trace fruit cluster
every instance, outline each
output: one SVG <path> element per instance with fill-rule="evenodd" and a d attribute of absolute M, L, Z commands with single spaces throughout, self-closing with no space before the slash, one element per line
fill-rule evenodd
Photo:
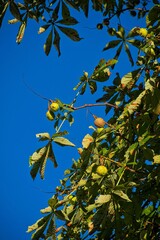
<path fill-rule="evenodd" d="M 53 121 L 55 117 L 55 116 L 54 112 L 58 111 L 59 107 L 59 104 L 56 102 L 52 102 L 49 107 L 48 111 L 46 112 L 46 116 L 48 120 Z"/>

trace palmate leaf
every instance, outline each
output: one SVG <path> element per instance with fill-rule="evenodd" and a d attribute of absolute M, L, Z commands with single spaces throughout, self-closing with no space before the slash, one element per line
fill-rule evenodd
<path fill-rule="evenodd" d="M 71 28 L 61 27 L 62 26 L 57 26 L 60 30 L 62 32 L 68 37 L 72 40 L 75 41 L 79 41 L 83 38 L 80 38 L 78 33 L 75 29 Z"/>
<path fill-rule="evenodd" d="M 49 55 L 52 45 L 53 34 L 53 30 L 52 28 L 47 38 L 43 48 L 44 48 L 44 51 L 47 56 Z"/>

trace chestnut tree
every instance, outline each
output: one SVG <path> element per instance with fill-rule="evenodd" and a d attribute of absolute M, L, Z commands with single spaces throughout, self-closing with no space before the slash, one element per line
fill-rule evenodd
<path fill-rule="evenodd" d="M 48 110 L 46 115 L 53 125 L 55 130 L 52 135 L 47 132 L 36 134 L 40 141 L 44 141 L 44 146 L 34 151 L 29 160 L 31 169 L 30 173 L 33 180 L 39 175 L 43 180 L 48 159 L 53 162 L 54 167 L 58 166 L 52 145 L 57 144 L 61 146 L 76 147 L 66 136 L 68 132 L 62 129 L 63 123 L 67 120 L 71 126 L 74 118 L 74 112 L 82 108 L 94 106 L 103 106 L 108 120 L 93 115 L 94 124 L 91 128 L 92 134 L 87 133 L 82 140 L 82 147 L 78 148 L 79 156 L 64 173 L 64 178 L 56 188 L 55 193 L 48 201 L 48 206 L 41 210 L 42 218 L 28 228 L 28 233 L 32 232 L 31 239 L 67 239 L 114 239 L 118 240 L 125 239 L 147 239 L 155 240 L 160 239 L 160 146 L 160 65 L 159 61 L 160 53 L 160 2 L 156 0 L 149 1 L 141 0 L 132 1 L 100 0 L 56 0 L 50 1 L 38 0 L 11 1 L 0 0 L 0 25 L 3 25 L 3 18 L 7 10 L 14 16 L 7 21 L 11 24 L 20 24 L 16 39 L 18 45 L 22 40 L 29 20 L 37 21 L 39 25 L 39 35 L 47 31 L 48 35 L 43 47 L 46 55 L 50 54 L 53 45 L 60 56 L 61 55 L 60 42 L 60 34 L 64 34 L 72 40 L 77 42 L 81 40 L 78 31 L 73 27 L 79 22 L 76 18 L 76 11 L 84 12 L 84 17 L 90 17 L 89 10 L 102 13 L 103 23 L 97 23 L 97 32 L 106 27 L 106 33 L 113 39 L 105 44 L 103 51 L 113 50 L 113 59 L 100 59 L 98 64 L 96 63 L 91 75 L 86 72 L 80 77 L 80 81 L 74 89 L 77 93 L 71 104 L 67 104 L 58 99 L 48 99 Z M 88 87 L 93 95 L 101 85 L 104 92 L 103 96 L 99 96 L 96 103 L 75 107 L 77 97 L 84 94 Z M 132 70 L 121 76 L 121 72 L 116 72 L 116 67 L 119 63 L 119 58 L 123 50 L 126 54 L 126 60 L 130 62 Z M 127 24 L 122 26 L 120 19 L 125 14 L 135 22 L 135 27 L 128 29 Z M 145 26 L 137 27 L 138 23 L 143 17 Z M 112 26 L 112 20 L 116 18 L 117 25 Z M 107 84 L 108 78 L 112 84 Z"/>

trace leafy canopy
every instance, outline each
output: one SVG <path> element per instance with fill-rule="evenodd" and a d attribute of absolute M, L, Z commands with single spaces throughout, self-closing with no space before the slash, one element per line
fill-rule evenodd
<path fill-rule="evenodd" d="M 76 11 L 83 11 L 85 16 L 89 18 L 89 9 L 101 12 L 104 19 L 102 23 L 97 23 L 97 31 L 105 27 L 108 34 L 114 39 L 106 43 L 103 50 L 113 49 L 114 54 L 112 59 L 101 59 L 90 76 L 85 71 L 75 89 L 76 95 L 71 104 L 62 103 L 59 99 L 49 100 L 48 110 L 51 112 L 55 130 L 51 137 L 49 133 L 36 134 L 40 141 L 44 141 L 44 146 L 33 153 L 30 158 L 31 176 L 34 180 L 38 174 L 44 178 L 46 164 L 49 158 L 57 168 L 58 164 L 51 145 L 56 144 L 63 146 L 76 147 L 66 136 L 68 131 L 61 131 L 64 121 L 68 121 L 71 126 L 74 121 L 74 112 L 82 108 L 94 106 L 104 106 L 108 121 L 104 120 L 104 127 L 91 127 L 92 134 L 87 133 L 82 140 L 82 148 L 78 148 L 79 158 L 73 162 L 72 166 L 64 172 L 64 178 L 56 188 L 56 192 L 48 201 L 48 206 L 40 211 L 45 215 L 29 228 L 27 232 L 33 232 L 31 239 L 109 239 L 160 239 L 160 192 L 160 122 L 159 118 L 160 112 L 160 66 L 159 62 L 160 52 L 160 1 L 102 1 L 89 0 L 77 1 L 72 0 L 58 1 L 42 1 L 26 0 L 20 4 L 13 1 L 0 1 L 0 25 L 2 25 L 4 14 L 8 8 L 15 19 L 7 21 L 11 24 L 20 24 L 16 42 L 21 43 L 29 18 L 39 22 L 39 34 L 48 31 L 48 36 L 44 45 L 44 52 L 48 55 L 53 44 L 60 56 L 60 33 L 64 34 L 72 40 L 77 41 L 81 40 L 77 31 L 73 27 L 79 22 L 71 14 L 71 7 Z M 78 96 L 83 95 L 88 87 L 93 95 L 97 90 L 97 82 L 107 85 L 108 78 L 112 84 L 103 86 L 104 95 L 97 99 L 97 103 L 74 107 Z M 131 62 L 132 70 L 123 76 L 115 71 L 122 49 L 126 52 L 127 61 Z M 136 26 L 129 30 L 120 24 L 120 19 L 122 14 L 135 18 L 135 26 L 140 18 L 145 18 L 146 25 L 141 28 Z M 58 111 L 54 112 L 50 110 L 50 104 L 55 101 L 59 106 Z M 112 19 L 117 17 L 117 26 L 112 27 Z M 102 171 L 97 171 L 98 166 L 103 166 Z M 98 118 L 93 115 L 93 121 Z"/>

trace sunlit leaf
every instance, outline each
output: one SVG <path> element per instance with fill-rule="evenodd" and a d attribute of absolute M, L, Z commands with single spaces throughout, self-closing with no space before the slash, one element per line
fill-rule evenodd
<path fill-rule="evenodd" d="M 52 208 L 49 206 L 45 208 L 40 210 L 40 212 L 44 214 L 49 213 L 52 211 Z"/>
<path fill-rule="evenodd" d="M 74 147 L 76 145 L 74 144 L 67 139 L 63 137 L 57 137 L 53 139 L 54 142 L 62 146 L 70 146 Z"/>
<path fill-rule="evenodd" d="M 160 164 L 160 155 L 155 155 L 154 157 L 153 155 L 154 164 Z"/>
<path fill-rule="evenodd" d="M 43 158 L 43 157 L 45 154 L 47 150 L 47 148 L 45 147 L 43 147 L 39 149 L 35 152 L 34 152 L 30 158 L 29 165 L 30 163 L 30 167 L 31 166 L 36 162 L 42 158 Z"/>
<path fill-rule="evenodd" d="M 121 84 L 122 88 L 128 87 L 127 88 L 131 89 L 135 83 L 138 79 L 139 77 L 139 73 L 141 69 L 136 69 L 138 70 L 135 70 L 131 72 L 130 72 L 123 76 L 121 80 Z"/>
<path fill-rule="evenodd" d="M 83 148 L 88 148 L 90 144 L 94 141 L 93 137 L 91 135 L 87 134 L 87 136 L 86 134 L 82 141 L 82 144 Z"/>
<path fill-rule="evenodd" d="M 42 26 L 39 28 L 38 34 L 40 34 L 46 31 L 50 26 L 51 25 L 47 24 Z"/>
<path fill-rule="evenodd" d="M 16 41 L 18 44 L 22 41 L 24 34 L 26 26 L 26 23 L 24 22 L 22 22 L 19 28 L 18 35 L 17 33 Z"/>
<path fill-rule="evenodd" d="M 96 199 L 95 203 L 99 205 L 105 204 L 106 203 L 110 201 L 111 199 L 111 195 L 109 194 L 105 195 L 101 195 Z"/>
<path fill-rule="evenodd" d="M 50 137 L 49 133 L 40 133 L 35 135 L 37 136 L 35 137 L 39 138 L 39 141 L 45 141 L 50 139 Z"/>
<path fill-rule="evenodd" d="M 128 195 L 123 192 L 124 191 L 118 190 L 114 190 L 113 193 L 117 195 L 121 198 L 127 201 L 127 202 L 131 202 L 131 201 L 128 196 Z"/>

